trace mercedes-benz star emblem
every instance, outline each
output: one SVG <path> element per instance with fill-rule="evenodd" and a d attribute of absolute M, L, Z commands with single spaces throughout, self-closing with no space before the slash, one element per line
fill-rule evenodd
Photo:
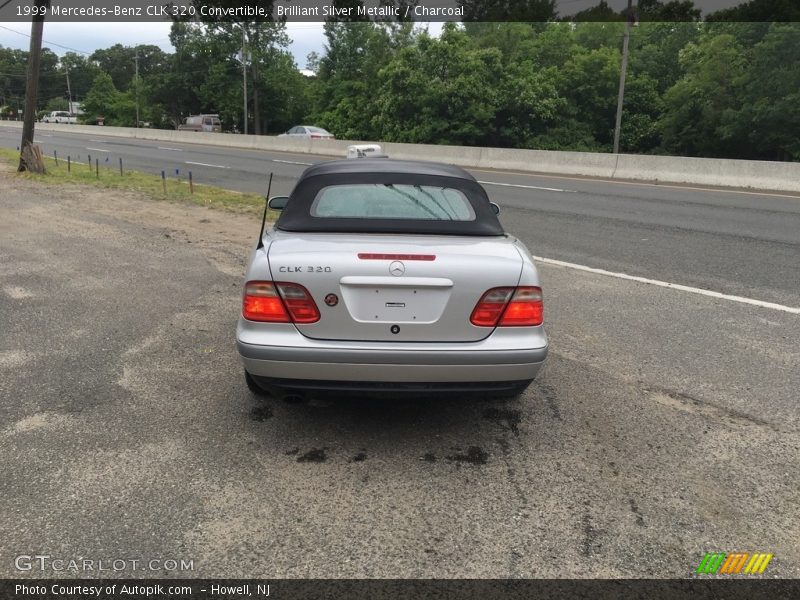
<path fill-rule="evenodd" d="M 399 261 L 395 261 L 390 264 L 389 268 L 390 272 L 393 276 L 400 276 L 404 275 L 405 271 L 405 264 Z"/>

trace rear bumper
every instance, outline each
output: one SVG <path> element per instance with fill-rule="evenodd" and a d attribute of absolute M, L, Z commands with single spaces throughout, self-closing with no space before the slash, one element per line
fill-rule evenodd
<path fill-rule="evenodd" d="M 456 382 L 388 382 L 288 379 L 252 376 L 260 387 L 276 395 L 299 395 L 321 391 L 328 393 L 346 393 L 351 397 L 365 394 L 372 395 L 379 394 L 384 397 L 398 397 L 402 398 L 457 393 L 461 396 L 476 394 L 517 394 L 530 384 L 530 379 L 518 381 Z"/>
<path fill-rule="evenodd" d="M 237 335 L 237 348 L 247 371 L 256 377 L 286 380 L 350 382 L 462 383 L 529 381 L 535 377 L 546 358 L 548 347 L 543 331 L 538 331 L 527 340 L 544 344 L 538 347 L 525 347 L 519 331 L 514 333 L 514 343 L 504 346 L 491 336 L 481 342 L 458 344 L 356 344 L 348 342 L 309 340 L 294 330 L 294 335 L 287 330 L 274 332 L 275 345 L 246 343 Z M 286 341 L 296 341 L 294 346 Z"/>

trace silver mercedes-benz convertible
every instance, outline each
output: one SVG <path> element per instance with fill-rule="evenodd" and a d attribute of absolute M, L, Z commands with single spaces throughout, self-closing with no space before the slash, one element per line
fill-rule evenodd
<path fill-rule="evenodd" d="M 539 277 L 530 253 L 518 239 L 505 233 L 497 217 L 498 209 L 475 178 L 461 168 L 436 163 L 370 158 L 325 162 L 307 168 L 288 197 L 272 197 L 267 205 L 282 212 L 271 230 L 263 231 L 249 261 L 236 337 L 249 389 L 286 396 L 319 390 L 375 393 L 402 392 L 474 391 L 506 396 L 519 394 L 531 383 L 547 356 L 548 343 L 543 324 L 543 299 Z"/>

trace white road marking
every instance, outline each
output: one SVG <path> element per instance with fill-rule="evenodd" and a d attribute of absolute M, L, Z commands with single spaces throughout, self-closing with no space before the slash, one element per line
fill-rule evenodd
<path fill-rule="evenodd" d="M 557 188 L 546 187 L 517 184 L 499 182 L 483 181 L 478 180 L 478 183 L 485 185 L 493 185 L 507 187 L 513 187 L 520 188 L 541 190 L 559 192 L 574 193 L 578 193 L 574 190 L 572 190 Z"/>
<path fill-rule="evenodd" d="M 639 186 L 708 192 L 725 193 L 800 199 L 800 195 L 766 191 L 752 191 L 719 187 L 705 187 L 664 183 L 652 183 L 644 181 L 620 180 L 589 176 L 574 176 L 551 174 L 540 172 L 527 172 L 499 169 L 485 169 L 470 167 L 464 167 L 469 171 L 473 171 L 500 174 L 506 174 L 549 179 L 561 179 L 573 181 L 579 181 L 605 183 L 620 185 Z"/>
<path fill-rule="evenodd" d="M 43 138 L 44 137 L 53 137 L 53 135 L 51 134 L 41 134 Z"/>
<path fill-rule="evenodd" d="M 231 167 L 223 165 L 208 164 L 206 163 L 190 161 L 185 161 L 185 165 L 186 164 L 209 167 L 215 168 L 230 169 Z"/>
<path fill-rule="evenodd" d="M 164 150 L 172 151 L 183 152 L 184 150 L 179 148 L 165 147 L 157 147 L 157 149 Z"/>
<path fill-rule="evenodd" d="M 313 163 L 294 161 L 285 160 L 277 159 L 271 159 L 272 161 L 273 162 L 289 164 L 308 166 L 312 165 Z"/>
<path fill-rule="evenodd" d="M 533 257 L 538 262 L 587 272 L 672 289 L 719 299 L 731 301 L 800 315 L 800 308 L 792 307 L 770 302 L 738 296 L 724 294 L 719 292 L 641 277 L 610 271 L 543 257 Z"/>
<path fill-rule="evenodd" d="M 108 153 L 111 151 L 104 149 L 87 147 L 86 149 L 91 151 L 95 151 Z"/>

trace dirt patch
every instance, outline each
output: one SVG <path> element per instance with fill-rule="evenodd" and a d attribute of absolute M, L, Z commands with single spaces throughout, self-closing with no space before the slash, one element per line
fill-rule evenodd
<path fill-rule="evenodd" d="M 57 186 L 57 196 L 53 192 L 56 187 L 17 176 L 8 163 L 0 161 L 0 178 L 3 190 L 2 195 L 18 193 L 30 193 L 52 198 L 66 208 L 95 216 L 99 215 L 130 223 L 163 230 L 165 236 L 179 243 L 191 242 L 201 249 L 209 249 L 214 254 L 228 254 L 234 248 L 237 255 L 243 254 L 246 258 L 250 248 L 255 243 L 260 227 L 260 217 L 250 214 L 240 214 L 213 208 L 172 201 L 160 201 L 132 191 L 95 188 L 91 186 L 73 185 Z M 224 247 L 228 252 L 219 252 Z M 224 218 L 215 218 L 224 214 Z"/>

